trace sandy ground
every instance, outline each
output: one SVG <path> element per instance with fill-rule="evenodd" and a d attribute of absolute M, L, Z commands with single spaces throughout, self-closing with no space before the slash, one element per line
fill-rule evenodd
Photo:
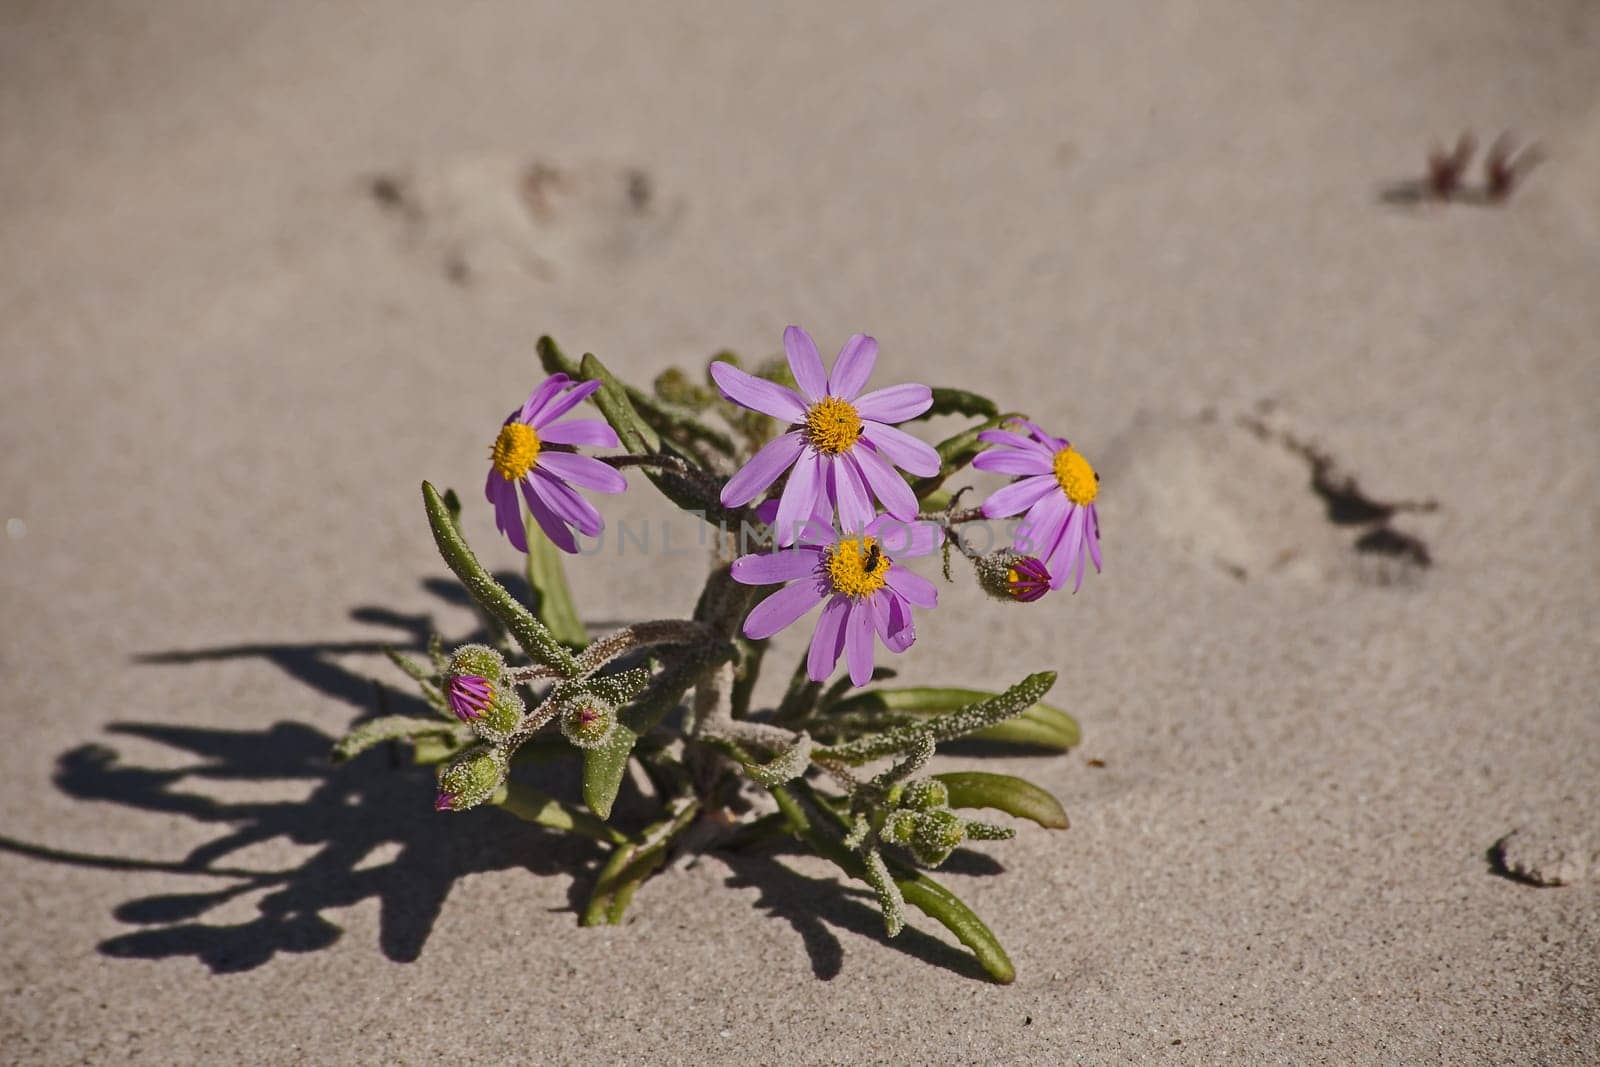
<path fill-rule="evenodd" d="M 1494 874 L 1487 850 L 1507 832 L 1579 873 L 1600 825 L 1600 65 L 1600 10 L 1590 3 L 1202 4 L 712 6 L 9 4 L 0 9 L 0 519 L 0 693 L 11 740 L 0 754 L 0 1061 L 23 1063 L 757 1062 L 1590 1063 L 1600 1061 L 1600 874 L 1544 889 Z M 333 772 L 326 742 L 375 703 L 376 646 L 470 627 L 421 524 L 419 478 L 475 490 L 496 420 L 535 379 L 531 341 L 544 331 L 639 378 L 725 346 L 765 354 L 794 320 L 831 350 L 856 329 L 880 338 L 880 376 L 982 388 L 1065 430 L 1102 467 L 1107 572 L 1078 596 L 1007 611 L 956 588 L 900 665 L 914 679 L 991 686 L 1052 666 L 1087 738 L 1071 756 L 1002 759 L 1057 791 L 1074 819 L 1064 836 L 1029 830 L 948 875 L 1008 944 L 1020 976 L 1008 989 L 980 982 L 946 940 L 925 931 L 885 944 L 868 899 L 792 856 L 712 857 L 650 883 L 623 929 L 580 930 L 573 916 L 597 854 L 490 813 L 433 816 L 427 779 L 375 756 Z M 1507 208 L 1386 203 L 1383 186 L 1417 176 L 1426 143 L 1466 128 L 1538 135 L 1551 157 Z M 681 566 L 637 554 L 591 560 L 573 578 L 594 620 L 683 613 L 693 599 Z M 1435 501 L 1375 532 L 1314 491 L 1307 447 L 1327 455 L 1374 501 Z M 637 522 L 670 514 L 642 481 L 607 514 Z M 476 506 L 468 530 L 500 567 L 517 562 Z"/>

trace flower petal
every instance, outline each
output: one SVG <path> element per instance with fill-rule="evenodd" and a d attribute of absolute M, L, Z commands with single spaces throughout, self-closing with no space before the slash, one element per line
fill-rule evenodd
<path fill-rule="evenodd" d="M 1065 585 L 1068 577 L 1080 564 L 1084 553 L 1083 534 L 1086 508 L 1073 506 L 1059 541 L 1045 561 L 1052 576 L 1051 589 L 1060 589 Z"/>
<path fill-rule="evenodd" d="M 523 481 L 524 496 L 531 502 L 536 497 L 563 521 L 575 527 L 586 536 L 597 536 L 604 527 L 604 521 L 595 507 L 579 495 L 576 491 L 554 476 L 536 467 Z"/>
<path fill-rule="evenodd" d="M 1053 452 L 1046 445 L 1031 437 L 1027 437 L 1002 429 L 981 430 L 977 438 L 984 443 L 1006 446 L 1053 457 Z"/>
<path fill-rule="evenodd" d="M 754 641 L 772 636 L 801 618 L 820 602 L 826 591 L 826 586 L 816 581 L 804 580 L 792 583 L 766 597 L 748 615 L 743 626 L 743 634 Z"/>
<path fill-rule="evenodd" d="M 721 502 L 728 507 L 742 506 L 764 491 L 783 474 L 801 452 L 804 443 L 802 435 L 796 430 L 774 439 L 757 452 L 724 486 L 720 495 Z"/>
<path fill-rule="evenodd" d="M 871 599 L 875 629 L 879 637 L 887 648 L 896 653 L 904 652 L 915 640 L 915 631 L 909 605 L 903 597 L 890 592 L 878 594 Z"/>
<path fill-rule="evenodd" d="M 524 525 L 515 487 L 496 471 L 491 468 L 485 488 L 486 497 L 494 509 L 497 529 L 506 536 L 512 545 L 519 551 L 526 553 L 528 549 Z"/>
<path fill-rule="evenodd" d="M 916 495 L 911 488 L 889 463 L 871 445 L 862 445 L 851 450 L 851 455 L 858 465 L 867 485 L 889 514 L 907 523 L 916 517 L 918 506 Z"/>
<path fill-rule="evenodd" d="M 855 334 L 846 343 L 839 353 L 828 381 L 828 391 L 830 395 L 852 401 L 856 399 L 869 377 L 875 364 L 878 346 L 874 338 L 863 334 Z"/>
<path fill-rule="evenodd" d="M 990 449 L 980 453 L 972 462 L 976 469 L 1004 474 L 1021 476 L 1050 474 L 1054 471 L 1052 457 L 1036 452 L 1001 447 Z"/>
<path fill-rule="evenodd" d="M 530 424 L 552 397 L 571 384 L 572 379 L 562 372 L 549 377 L 532 391 L 519 412 L 514 413 L 511 418 Z"/>
<path fill-rule="evenodd" d="M 874 645 L 874 626 L 871 607 L 863 600 L 850 603 L 849 612 L 844 624 L 845 654 L 851 680 L 854 685 L 859 687 L 870 683 L 873 671 Z"/>
<path fill-rule="evenodd" d="M 783 489 L 774 522 L 774 534 L 776 545 L 786 547 L 801 539 L 810 540 L 821 536 L 821 531 L 814 529 L 814 519 L 819 511 L 819 498 L 822 492 L 821 459 L 813 450 L 805 449 L 795 463 L 789 478 Z"/>
<path fill-rule="evenodd" d="M 619 438 L 613 429 L 601 419 L 575 419 L 545 427 L 537 433 L 542 443 L 578 446 L 587 446 L 616 448 L 620 446 Z"/>
<path fill-rule="evenodd" d="M 827 602 L 818 620 L 809 648 L 807 660 L 807 673 L 810 680 L 818 682 L 825 681 L 831 674 L 843 649 L 844 641 L 844 623 L 848 615 L 850 602 L 847 598 L 836 595 Z"/>
<path fill-rule="evenodd" d="M 799 395 L 785 386 L 749 374 L 725 362 L 718 361 L 710 364 L 710 373 L 725 398 L 745 407 L 772 416 L 790 424 L 804 422 L 807 405 Z"/>
<path fill-rule="evenodd" d="M 822 553 L 819 549 L 801 548 L 793 550 L 750 554 L 735 560 L 731 566 L 730 573 L 734 580 L 746 585 L 770 585 L 802 578 L 816 571 L 821 561 Z"/>
<path fill-rule="evenodd" d="M 867 534 L 878 539 L 884 552 L 892 559 L 913 558 L 930 554 L 941 547 L 943 540 L 943 528 L 938 522 L 920 521 L 905 522 L 888 514 L 875 519 L 866 529 Z"/>
<path fill-rule="evenodd" d="M 1058 452 L 1070 446 L 1069 440 L 1062 438 L 1058 438 L 1046 432 L 1038 424 L 1026 419 L 1015 420 L 1016 424 L 1026 427 L 1034 438 L 1053 453 Z"/>
<path fill-rule="evenodd" d="M 930 387 L 915 383 L 908 383 L 875 390 L 860 396 L 853 402 L 862 418 L 888 423 L 900 423 L 916 417 L 927 411 L 932 404 L 932 393 Z"/>
<path fill-rule="evenodd" d="M 885 576 L 885 581 L 888 586 L 911 603 L 919 607 L 932 609 L 937 605 L 937 588 L 932 582 L 902 566 L 891 565 Z"/>
<path fill-rule="evenodd" d="M 939 454 L 933 447 L 905 432 L 879 421 L 866 420 L 864 424 L 863 436 L 887 459 L 896 466 L 916 476 L 927 477 L 939 472 L 941 465 Z"/>
<path fill-rule="evenodd" d="M 601 382 L 596 380 L 580 383 L 565 393 L 549 401 L 541 411 L 534 414 L 532 425 L 538 430 L 550 424 L 590 396 L 600 388 Z"/>
<path fill-rule="evenodd" d="M 821 400 L 827 393 L 827 379 L 818 350 L 812 338 L 801 328 L 792 325 L 786 328 L 784 335 L 784 345 L 789 365 L 802 394 L 811 401 Z"/>
<path fill-rule="evenodd" d="M 1064 494 L 1050 493 L 1030 509 L 1015 531 L 1013 546 L 1015 550 L 1036 557 L 1042 562 L 1056 549 L 1065 531 L 1066 523 L 1073 505 Z"/>
<path fill-rule="evenodd" d="M 982 512 L 986 518 L 1002 518 L 1020 513 L 1043 499 L 1053 490 L 1060 491 L 1053 475 L 1027 477 L 999 489 L 982 504 Z"/>
<path fill-rule="evenodd" d="M 544 533 L 558 548 L 567 553 L 576 554 L 578 549 L 575 539 L 567 525 L 548 505 L 529 489 L 528 482 L 523 482 L 524 496 L 527 500 L 532 515 Z"/>
<path fill-rule="evenodd" d="M 862 532 L 876 516 L 862 475 L 852 456 L 846 453 L 826 458 L 825 483 L 829 497 L 837 507 L 840 529 L 847 534 Z"/>
<path fill-rule="evenodd" d="M 1087 534 L 1086 538 L 1090 554 L 1097 573 L 1101 571 L 1102 560 L 1099 539 L 1098 513 L 1094 504 L 1088 506 Z"/>
<path fill-rule="evenodd" d="M 621 472 L 598 459 L 573 453 L 542 452 L 536 465 L 574 485 L 601 493 L 619 493 L 626 490 L 627 482 Z"/>

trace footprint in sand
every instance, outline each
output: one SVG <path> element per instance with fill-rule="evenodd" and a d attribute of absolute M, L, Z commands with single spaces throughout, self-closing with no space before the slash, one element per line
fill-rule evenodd
<path fill-rule="evenodd" d="M 662 198 L 650 173 L 641 167 L 599 162 L 570 165 L 506 156 L 482 156 L 373 176 L 366 190 L 382 211 L 402 228 L 404 240 L 434 269 L 456 284 L 469 285 L 486 279 L 507 278 L 552 282 L 574 275 L 623 267 L 665 239 L 683 215 L 683 201 Z"/>
<path fill-rule="evenodd" d="M 1247 416 L 1144 414 L 1110 447 L 1102 468 L 1119 497 L 1119 511 L 1178 546 L 1187 555 L 1240 581 L 1271 579 L 1317 582 L 1352 580 L 1380 586 L 1415 583 L 1433 560 L 1423 539 L 1396 526 L 1397 516 L 1436 509 L 1432 501 L 1382 501 L 1369 498 L 1329 454 L 1287 430 L 1268 405 Z"/>

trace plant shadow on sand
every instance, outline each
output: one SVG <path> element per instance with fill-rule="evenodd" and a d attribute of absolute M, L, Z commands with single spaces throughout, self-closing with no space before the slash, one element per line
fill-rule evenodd
<path fill-rule="evenodd" d="M 259 729 L 232 730 L 150 722 L 114 723 L 107 733 L 160 744 L 192 758 L 179 767 L 128 764 L 116 748 L 101 743 L 76 746 L 59 756 L 53 781 L 64 794 L 218 827 L 219 834 L 177 861 L 88 854 L 0 837 L 0 850 L 84 868 L 197 876 L 214 889 L 131 898 L 113 909 L 115 919 L 140 928 L 102 941 L 99 952 L 117 958 L 193 957 L 216 973 L 249 972 L 283 952 L 300 953 L 329 948 L 343 932 L 325 913 L 376 898 L 380 907 L 379 949 L 392 962 L 418 959 L 455 881 L 467 875 L 515 868 L 571 879 L 567 904 L 580 913 L 604 851 L 589 840 L 527 824 L 500 810 L 445 817 L 432 811 L 433 768 L 411 766 L 402 745 L 383 745 L 342 766 L 329 759 L 334 737 L 303 723 L 281 721 Z M 361 606 L 350 613 L 354 620 L 401 631 L 397 640 L 236 645 L 143 654 L 135 662 L 173 665 L 232 659 L 266 659 L 317 693 L 359 707 L 362 719 L 388 714 L 431 714 L 421 700 L 340 664 L 340 656 L 377 653 L 388 647 L 421 651 L 432 628 L 432 617 Z M 882 921 L 870 900 L 833 880 L 808 878 L 779 862 L 783 850 L 767 847 L 717 855 L 730 869 L 729 887 L 758 887 L 757 906 L 787 920 L 801 936 L 818 978 L 838 975 L 844 952 L 830 926 L 882 940 Z M 910 926 L 890 944 L 920 959 L 962 974 L 982 975 L 971 956 Z M 230 858 L 254 846 L 288 844 L 315 851 L 304 862 L 284 867 L 229 865 Z M 233 801 L 207 793 L 240 793 L 240 783 L 310 783 L 304 798 Z M 577 792 L 575 765 L 540 768 L 542 788 L 564 795 Z M 962 849 L 947 866 L 962 874 L 993 874 L 1003 869 L 987 856 Z M 212 911 L 257 893 L 258 917 L 241 923 L 207 919 Z M 453 604 L 467 605 L 465 594 L 445 579 L 428 579 L 423 587 Z M 526 596 L 525 583 L 510 575 L 496 575 L 517 595 Z M 619 822 L 629 820 L 628 788 L 619 802 Z"/>

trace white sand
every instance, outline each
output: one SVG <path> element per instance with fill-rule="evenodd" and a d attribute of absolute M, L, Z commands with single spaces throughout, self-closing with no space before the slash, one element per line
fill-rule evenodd
<path fill-rule="evenodd" d="M 824 7 L 435 5 L 7 5 L 0 13 L 0 518 L 22 520 L 0 544 L 3 836 L 45 847 L 170 864 L 216 841 L 216 866 L 299 873 L 222 899 L 237 879 L 58 862 L 0 849 L 0 1059 L 15 1063 L 786 1062 L 1593 1063 L 1600 1058 L 1600 876 L 1540 889 L 1491 874 L 1485 851 L 1508 831 L 1572 864 L 1600 820 L 1600 191 L 1600 14 L 1591 3 L 1438 3 L 1113 5 Z M 321 745 L 371 705 L 376 642 L 407 641 L 423 615 L 460 634 L 469 614 L 418 583 L 440 574 L 415 493 L 423 475 L 464 490 L 471 534 L 498 567 L 515 565 L 476 498 L 489 426 L 535 378 L 531 341 L 545 331 L 637 378 L 726 346 L 763 354 L 795 320 L 830 350 L 856 329 L 880 338 L 880 375 L 982 388 L 1067 431 L 1102 468 L 1107 572 L 1082 592 L 1021 612 L 954 589 L 899 667 L 916 680 L 993 686 L 1050 666 L 1087 739 L 1070 757 L 1001 760 L 1058 792 L 1074 828 L 987 847 L 1004 876 L 948 875 L 1008 945 L 1020 976 L 1008 989 L 976 981 L 932 933 L 884 944 L 869 902 L 812 862 L 713 858 L 648 884 L 624 929 L 580 930 L 571 908 L 595 854 L 486 813 L 446 820 L 427 811 L 428 784 L 373 759 L 330 778 Z M 1538 135 L 1552 157 L 1506 209 L 1389 207 L 1378 187 L 1416 174 L 1426 143 L 1464 128 Z M 1325 450 L 1376 499 L 1435 499 L 1439 509 L 1394 520 L 1433 554 L 1426 571 L 1351 549 L 1361 529 L 1333 526 L 1280 433 Z M 683 569 L 636 557 L 588 564 L 574 578 L 592 619 L 687 611 Z M 514 182 L 535 161 L 561 174 L 530 215 Z M 668 514 L 641 479 L 611 519 Z M 385 210 L 367 191 L 380 173 L 405 179 L 405 203 Z M 629 205 L 630 170 L 648 174 L 648 202 Z M 141 662 L 150 653 L 210 650 L 195 662 Z M 1239 424 L 1266 407 L 1264 438 Z"/>

